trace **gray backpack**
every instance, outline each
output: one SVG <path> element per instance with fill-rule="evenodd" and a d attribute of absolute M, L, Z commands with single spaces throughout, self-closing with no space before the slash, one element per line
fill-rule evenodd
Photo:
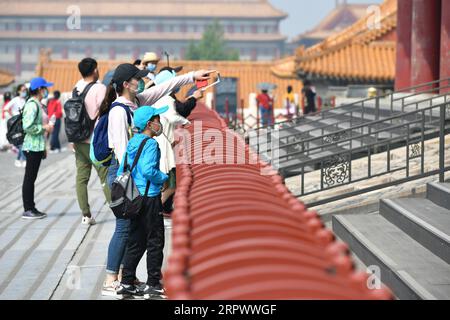
<path fill-rule="evenodd" d="M 124 169 L 122 174 L 116 178 L 112 185 L 111 192 L 111 202 L 110 206 L 115 216 L 119 219 L 133 219 L 137 217 L 141 210 L 143 203 L 145 197 L 140 194 L 138 189 L 135 184 L 132 174 L 133 171 L 137 165 L 140 156 L 146 143 L 151 138 L 146 138 L 141 143 L 131 168 L 129 168 L 127 161 L 127 153 L 125 156 Z M 145 195 L 147 195 L 150 187 L 150 181 L 148 181 L 146 186 Z"/>

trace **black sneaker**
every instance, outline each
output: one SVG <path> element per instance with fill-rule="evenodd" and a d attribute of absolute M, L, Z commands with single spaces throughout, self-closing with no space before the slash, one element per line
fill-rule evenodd
<path fill-rule="evenodd" d="M 47 215 L 43 213 L 37 212 L 34 210 L 28 210 L 22 214 L 22 219 L 31 220 L 36 220 L 45 218 Z"/>
<path fill-rule="evenodd" d="M 35 208 L 31 210 L 33 211 L 33 212 L 37 214 L 42 215 L 46 217 L 47 215 L 47 214 L 42 212 Z"/>
<path fill-rule="evenodd" d="M 156 300 L 167 299 L 167 297 L 165 289 L 160 285 L 152 286 L 148 286 L 148 284 L 145 288 L 144 292 L 143 290 L 144 298 L 144 299 L 151 300 L 155 299 Z"/>
<path fill-rule="evenodd" d="M 116 292 L 116 296 L 119 298 L 128 299 L 136 297 L 141 297 L 144 295 L 143 291 L 139 289 L 134 285 L 132 285 L 120 284 Z"/>

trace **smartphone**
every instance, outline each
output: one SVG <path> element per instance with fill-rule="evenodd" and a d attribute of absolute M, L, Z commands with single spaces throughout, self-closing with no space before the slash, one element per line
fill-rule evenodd
<path fill-rule="evenodd" d="M 207 83 L 207 85 L 200 88 L 199 89 L 203 91 L 205 91 L 211 87 L 215 86 L 221 82 L 221 80 L 220 73 L 217 73 L 217 78 L 215 82 L 208 85 Z"/>
<path fill-rule="evenodd" d="M 207 86 L 208 86 L 208 80 L 202 80 L 200 81 L 196 81 L 196 86 L 198 90 L 203 88 Z"/>

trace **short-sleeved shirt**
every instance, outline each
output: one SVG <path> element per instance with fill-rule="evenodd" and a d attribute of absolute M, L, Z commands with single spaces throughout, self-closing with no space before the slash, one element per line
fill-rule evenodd
<path fill-rule="evenodd" d="M 257 98 L 258 106 L 262 107 L 265 109 L 270 109 L 272 106 L 273 102 L 271 97 L 267 94 L 262 93 L 257 96 Z"/>

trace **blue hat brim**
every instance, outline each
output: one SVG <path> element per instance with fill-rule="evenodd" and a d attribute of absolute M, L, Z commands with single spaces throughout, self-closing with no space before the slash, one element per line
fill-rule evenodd
<path fill-rule="evenodd" d="M 159 115 L 164 113 L 168 111 L 169 110 L 169 106 L 165 106 L 157 109 L 156 110 L 154 115 Z"/>

